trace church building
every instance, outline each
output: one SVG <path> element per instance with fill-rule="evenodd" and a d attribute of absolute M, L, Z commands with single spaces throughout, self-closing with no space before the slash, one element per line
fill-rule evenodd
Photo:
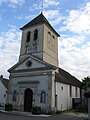
<path fill-rule="evenodd" d="M 58 37 L 60 36 L 54 29 L 50 24 L 43 14 L 42 13 L 39 15 L 20 29 L 22 30 L 22 36 L 20 54 L 18 63 L 17 63 L 7 71 L 10 73 L 9 80 L 8 92 L 7 99 L 7 103 L 9 103 L 13 105 L 13 109 L 21 111 L 24 111 L 31 112 L 33 107 L 37 106 L 41 108 L 42 113 L 49 113 L 54 112 L 58 110 L 61 111 L 66 110 L 72 108 L 72 98 L 80 98 L 80 86 L 81 84 L 79 80 L 78 80 L 63 69 L 59 68 L 58 63 Z"/>

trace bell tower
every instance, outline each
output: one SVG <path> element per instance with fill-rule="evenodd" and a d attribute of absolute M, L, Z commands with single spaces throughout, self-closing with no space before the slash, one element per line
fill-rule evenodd
<path fill-rule="evenodd" d="M 58 66 L 58 39 L 59 35 L 53 28 L 48 21 L 41 12 L 41 14 L 39 15 L 31 21 L 21 28 L 20 29 L 22 30 L 22 34 L 21 47 L 19 60 L 20 60 L 25 57 L 31 55 L 48 63 L 55 66 Z"/>

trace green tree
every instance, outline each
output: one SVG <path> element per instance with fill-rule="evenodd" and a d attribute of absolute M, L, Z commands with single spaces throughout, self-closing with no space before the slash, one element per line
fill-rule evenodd
<path fill-rule="evenodd" d="M 90 77 L 88 76 L 89 77 L 84 77 L 84 79 L 82 79 L 82 88 L 86 90 L 87 90 L 88 87 L 90 87 Z"/>

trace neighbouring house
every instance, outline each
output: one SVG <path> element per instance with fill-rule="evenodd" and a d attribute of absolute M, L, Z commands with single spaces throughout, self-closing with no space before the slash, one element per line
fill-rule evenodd
<path fill-rule="evenodd" d="M 1 74 L 0 79 L 0 106 L 4 106 L 6 102 L 7 93 L 9 80 L 4 78 L 3 77 Z"/>
<path fill-rule="evenodd" d="M 39 15 L 31 21 L 21 28 L 22 32 L 21 48 L 20 52 L 19 61 L 12 67 L 7 71 L 10 73 L 9 79 L 9 83 L 7 99 L 7 103 L 9 103 L 13 105 L 13 109 L 15 109 L 21 111 L 26 111 L 31 112 L 33 107 L 37 106 L 41 107 L 41 112 L 43 113 L 47 113 L 56 112 L 57 110 L 61 111 L 66 110 L 72 108 L 72 98 L 80 98 L 80 88 L 81 82 L 73 76 L 64 70 L 58 67 L 58 51 L 59 53 L 58 49 L 58 37 L 60 36 L 54 29 L 50 24 L 43 14 L 42 13 Z"/>

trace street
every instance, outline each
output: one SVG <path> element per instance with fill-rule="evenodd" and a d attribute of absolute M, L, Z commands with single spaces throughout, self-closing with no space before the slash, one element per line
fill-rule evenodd
<path fill-rule="evenodd" d="M 10 114 L 0 112 L 0 120 L 87 120 L 87 119 L 83 117 L 79 117 L 67 115 L 57 114 L 59 115 L 52 115 L 48 117 L 44 117 L 36 116 L 38 117 L 34 116 L 27 116 L 21 115 L 23 116 Z"/>

